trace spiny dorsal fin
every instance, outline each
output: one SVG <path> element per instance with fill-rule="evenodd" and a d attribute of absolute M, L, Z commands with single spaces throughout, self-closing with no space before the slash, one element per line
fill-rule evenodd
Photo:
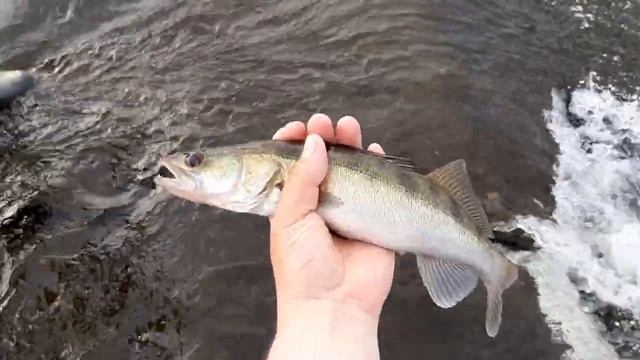
<path fill-rule="evenodd" d="M 480 202 L 473 191 L 464 160 L 459 159 L 443 166 L 433 171 L 427 175 L 428 178 L 445 188 L 458 204 L 461 207 L 465 210 L 474 223 L 478 228 L 481 237 L 486 238 L 490 237 L 492 233 L 486 214 Z"/>
<path fill-rule="evenodd" d="M 476 274 L 467 266 L 442 259 L 434 258 L 418 254 L 416 257 L 418 269 L 424 284 L 433 300 L 439 307 L 446 308 L 452 307 L 471 293 L 476 286 L 478 278 Z"/>
<path fill-rule="evenodd" d="M 326 143 L 326 144 L 328 150 L 332 148 L 340 149 L 344 149 L 350 151 L 354 151 L 364 153 L 383 159 L 387 161 L 403 168 L 414 172 L 418 172 L 420 170 L 414 162 L 408 158 L 390 155 L 385 154 L 381 154 L 374 152 L 341 144 L 336 144 Z"/>
<path fill-rule="evenodd" d="M 375 153 L 376 156 L 384 158 L 385 160 L 395 164 L 406 169 L 413 170 L 411 171 L 416 171 L 417 167 L 415 163 L 411 160 L 407 158 L 383 154 L 379 154 Z"/>

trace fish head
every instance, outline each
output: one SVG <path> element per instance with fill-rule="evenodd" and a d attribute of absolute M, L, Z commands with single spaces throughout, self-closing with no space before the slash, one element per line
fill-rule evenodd
<path fill-rule="evenodd" d="M 284 168 L 282 164 L 276 159 L 264 154 L 247 153 L 241 149 L 228 148 L 224 149 L 184 153 L 166 156 L 160 160 L 161 170 L 155 180 L 156 184 L 163 188 L 173 195 L 186 200 L 209 205 L 236 212 L 246 212 L 266 216 L 271 215 L 275 209 L 282 188 Z"/>

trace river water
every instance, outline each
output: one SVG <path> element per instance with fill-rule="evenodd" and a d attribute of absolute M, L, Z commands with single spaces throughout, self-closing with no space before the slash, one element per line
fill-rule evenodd
<path fill-rule="evenodd" d="M 640 358 L 640 326 L 632 319 L 640 313 L 639 225 L 640 113 L 635 95 L 640 84 L 640 6 L 632 1 L 404 0 L 400 1 L 214 0 L 210 1 L 124 0 L 0 0 L 0 69 L 32 69 L 41 76 L 38 87 L 0 115 L 0 359 L 254 359 L 264 355 L 274 334 L 275 302 L 268 252 L 268 223 L 263 219 L 192 204 L 158 192 L 150 186 L 158 158 L 170 151 L 268 138 L 282 124 L 322 111 L 335 118 L 349 113 L 361 121 L 366 142 L 380 142 L 390 154 L 409 157 L 428 169 L 459 158 L 466 159 L 475 188 L 497 227 L 519 226 L 533 235 L 541 249 L 525 257 L 519 281 L 505 294 L 504 322 L 497 339 L 487 338 L 484 328 L 485 294 L 481 289 L 453 309 L 438 309 L 428 297 L 410 256 L 399 257 L 394 284 L 380 323 L 381 354 L 384 359 L 560 359 L 563 354 L 577 359 Z"/>

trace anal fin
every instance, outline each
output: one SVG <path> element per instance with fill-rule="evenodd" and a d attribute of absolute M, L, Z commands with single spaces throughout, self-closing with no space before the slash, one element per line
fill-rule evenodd
<path fill-rule="evenodd" d="M 471 293 L 474 289 L 477 283 L 478 277 L 468 266 L 441 259 L 434 258 L 422 255 L 416 255 L 418 269 L 424 284 L 433 300 L 439 307 L 446 308 L 452 307 Z"/>

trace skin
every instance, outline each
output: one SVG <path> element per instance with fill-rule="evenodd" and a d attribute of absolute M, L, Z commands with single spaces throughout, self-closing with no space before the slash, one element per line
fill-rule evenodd
<path fill-rule="evenodd" d="M 275 213 L 270 219 L 271 226 L 270 251 L 276 287 L 277 303 L 277 325 L 276 336 L 268 356 L 268 360 L 296 359 L 379 359 L 377 332 L 380 313 L 390 290 L 393 277 L 395 256 L 394 252 L 359 241 L 353 241 L 332 235 L 327 226 L 317 212 L 319 185 L 326 175 L 328 164 L 324 141 L 362 147 L 362 137 L 358 121 L 349 115 L 341 118 L 334 129 L 331 119 L 324 114 L 315 114 L 306 123 L 293 122 L 278 130 L 273 137 L 279 140 L 306 140 L 304 150 L 285 185 Z M 368 150 L 384 153 L 379 144 L 371 144 Z"/>

